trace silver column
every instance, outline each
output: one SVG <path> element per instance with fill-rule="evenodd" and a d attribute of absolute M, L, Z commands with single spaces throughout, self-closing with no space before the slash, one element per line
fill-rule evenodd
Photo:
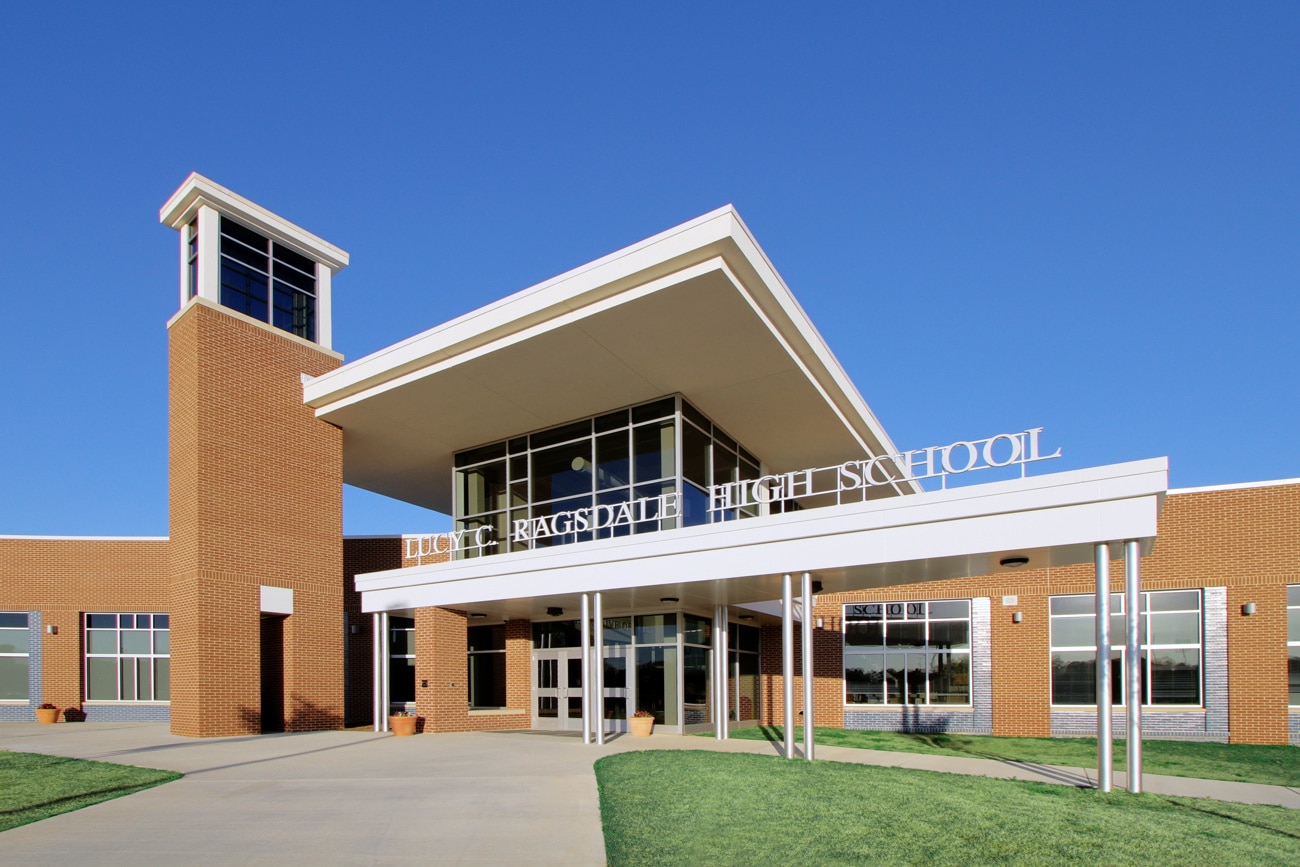
<path fill-rule="evenodd" d="M 372 693 L 373 731 L 378 732 L 382 731 L 382 668 L 381 655 L 383 647 L 383 634 L 380 615 L 377 611 L 372 616 L 373 641 L 372 658 Z"/>
<path fill-rule="evenodd" d="M 724 605 L 721 609 L 722 630 L 720 634 L 720 652 L 721 664 L 720 675 L 718 676 L 721 701 L 720 706 L 723 721 L 722 730 L 722 739 L 729 739 L 729 657 L 729 607 Z"/>
<path fill-rule="evenodd" d="M 593 665 L 593 685 L 595 728 L 595 741 L 597 745 L 603 745 L 605 741 L 603 660 L 604 637 L 602 593 L 598 591 L 594 595 L 595 642 Z"/>
<path fill-rule="evenodd" d="M 591 743 L 591 698 L 590 694 L 591 680 L 591 637 L 590 604 L 589 594 L 583 593 L 581 597 L 581 641 L 582 649 L 580 671 L 582 695 L 583 744 Z"/>
<path fill-rule="evenodd" d="M 1128 790 L 1132 793 L 1140 793 L 1142 789 L 1141 708 L 1142 699 L 1141 682 L 1142 670 L 1139 639 L 1140 607 L 1140 574 L 1139 567 L 1140 549 L 1138 540 L 1129 540 L 1125 544 L 1126 642 L 1126 688 L 1125 695 L 1127 711 L 1127 766 Z"/>
<path fill-rule="evenodd" d="M 1095 603 L 1097 656 L 1096 671 L 1097 734 L 1098 752 L 1098 789 L 1103 792 L 1110 792 L 1112 787 L 1113 751 L 1112 722 L 1112 690 L 1111 681 L 1109 545 L 1099 542 L 1095 547 L 1096 598 Z"/>
<path fill-rule="evenodd" d="M 801 661 L 803 677 L 804 737 L 804 747 L 805 759 L 814 760 L 814 661 L 813 657 L 815 620 L 812 615 L 813 608 L 812 580 L 809 572 L 804 572 L 802 576 L 802 590 L 803 613 L 801 628 Z"/>
<path fill-rule="evenodd" d="M 793 607 L 792 576 L 787 572 L 782 579 L 782 658 L 784 717 L 784 756 L 788 759 L 795 758 L 793 667 Z"/>
<path fill-rule="evenodd" d="M 388 650 L 390 620 L 388 612 L 381 612 L 380 617 L 380 657 L 381 705 L 380 709 L 381 731 L 390 731 L 389 716 L 391 712 L 391 656 Z"/>
<path fill-rule="evenodd" d="M 723 633 L 725 629 L 721 605 L 715 605 L 713 615 L 713 638 L 711 651 L 713 672 L 711 680 L 711 702 L 714 709 L 715 738 L 719 740 L 723 739 L 726 725 L 725 716 L 725 693 L 723 685 L 721 660 L 722 656 Z"/>

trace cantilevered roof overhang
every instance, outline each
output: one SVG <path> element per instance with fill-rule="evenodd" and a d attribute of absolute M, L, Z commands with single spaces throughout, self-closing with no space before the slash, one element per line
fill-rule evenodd
<path fill-rule="evenodd" d="M 344 366 L 304 385 L 304 402 L 344 432 L 344 480 L 350 484 L 450 514 L 453 453 L 672 393 L 681 393 L 763 460 L 769 471 L 779 472 L 896 452 L 892 442 L 732 206 L 727 206 Z M 920 491 L 914 483 L 873 489 L 876 496 Z"/>
<path fill-rule="evenodd" d="M 1093 562 L 1095 544 L 1138 540 L 1149 552 L 1167 485 L 1167 458 L 1141 461 L 744 520 L 360 575 L 356 579 L 364 611 L 391 611 L 440 606 L 511 619 L 545 619 L 548 607 L 576 613 L 582 593 L 602 591 L 606 613 L 661 608 L 660 598 L 674 596 L 682 607 L 711 612 L 713 605 L 747 605 L 781 597 L 781 574 L 811 572 L 829 593 L 989 574 L 1002 570 L 999 561 L 1008 556 L 1028 556 L 1028 569 Z"/>

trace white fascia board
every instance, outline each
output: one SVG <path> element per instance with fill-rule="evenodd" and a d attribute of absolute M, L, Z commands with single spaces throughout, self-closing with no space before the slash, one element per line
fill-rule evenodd
<path fill-rule="evenodd" d="M 1171 489 L 1167 492 L 1171 496 L 1187 494 L 1230 491 L 1260 488 L 1300 485 L 1300 478 L 1290 478 L 1286 479 L 1249 482 Z"/>
<path fill-rule="evenodd" d="M 735 211 L 728 205 L 645 240 L 489 304 L 354 361 L 316 378 L 304 391 L 304 402 L 316 408 L 331 407 L 341 399 L 388 383 L 403 374 L 461 354 L 498 339 L 512 332 L 550 323 L 557 317 L 591 303 L 590 293 L 603 289 L 614 295 L 618 282 L 729 237 Z"/>
<path fill-rule="evenodd" d="M 395 596 L 420 605 L 447 605 L 559 593 L 625 588 L 662 583 L 666 574 L 681 582 L 845 568 L 976 555 L 1002 550 L 1033 549 L 1130 539 L 1148 541 L 1155 536 L 1161 499 L 1167 487 L 1168 459 L 1156 459 L 932 492 L 911 496 L 594 542 L 356 575 L 356 588 L 363 593 L 363 610 L 380 610 Z"/>
<path fill-rule="evenodd" d="M 208 204 L 219 212 L 235 218 L 258 231 L 337 272 L 348 266 L 350 258 L 347 252 L 196 172 L 192 172 L 160 208 L 159 217 L 161 223 L 178 230 L 191 221 L 200 204 Z"/>

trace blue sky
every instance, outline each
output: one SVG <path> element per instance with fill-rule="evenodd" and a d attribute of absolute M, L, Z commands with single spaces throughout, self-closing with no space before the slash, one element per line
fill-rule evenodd
<path fill-rule="evenodd" d="M 899 446 L 913 448 L 1040 425 L 1065 452 L 1056 469 L 1169 455 L 1173 487 L 1300 476 L 1294 448 L 1300 269 L 1300 4 L 1128 4 L 463 4 L 126 4 L 31 4 L 8 12 L 0 37 L 0 291 L 6 400 L 0 419 L 0 534 L 159 535 L 166 534 L 166 321 L 176 308 L 176 234 L 157 223 L 157 207 L 195 169 L 350 251 L 353 264 L 335 280 L 335 347 L 352 359 L 726 203 L 734 203 Z M 443 518 L 348 489 L 344 529 L 351 533 L 442 530 Z"/>

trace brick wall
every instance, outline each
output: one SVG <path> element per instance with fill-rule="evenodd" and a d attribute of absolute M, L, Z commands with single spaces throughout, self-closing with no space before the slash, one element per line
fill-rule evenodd
<path fill-rule="evenodd" d="M 294 607 L 284 629 L 285 728 L 290 731 L 337 727 L 343 725 L 343 599 L 341 430 L 318 420 L 302 402 L 301 373 L 318 376 L 340 365 L 336 355 L 226 310 L 194 302 L 169 325 L 170 405 L 170 542 L 168 546 L 169 606 L 172 617 L 172 730 L 197 737 L 260 732 L 260 584 L 294 590 Z"/>
<path fill-rule="evenodd" d="M 1209 607 L 1215 594 L 1206 593 L 1206 627 L 1226 631 L 1226 713 L 1232 741 L 1258 743 L 1286 743 L 1288 739 L 1285 584 L 1300 583 L 1300 484 L 1172 494 L 1166 498 L 1154 551 L 1142 559 L 1142 589 L 1223 588 L 1227 598 L 1226 618 L 1212 617 Z M 989 597 L 990 601 L 992 726 L 995 735 L 1048 736 L 1052 734 L 1048 601 L 1049 596 L 1095 592 L 1092 564 L 1050 569 L 1012 571 L 951 581 L 917 583 L 878 590 L 821 595 L 813 616 L 822 617 L 827 636 L 816 639 L 818 675 L 833 682 L 834 690 L 817 688 L 817 719 L 833 726 L 844 720 L 841 627 L 842 604 L 851 602 L 891 601 Z M 782 713 L 779 628 L 763 629 L 763 721 L 780 721 Z M 1161 715 L 1187 712 L 1146 710 L 1144 728 L 1155 736 L 1222 737 L 1213 718 L 1224 709 L 1207 708 L 1187 732 L 1188 719 L 1161 719 Z M 1122 592 L 1123 562 L 1111 562 L 1112 591 Z M 1206 635 L 1204 665 L 1212 664 L 1217 636 Z M 1243 617 L 1240 606 L 1251 600 L 1257 604 L 1255 616 Z M 1003 595 L 1018 597 L 1014 607 L 1002 606 Z M 1021 624 L 1011 621 L 1015 611 L 1024 613 Z"/>

